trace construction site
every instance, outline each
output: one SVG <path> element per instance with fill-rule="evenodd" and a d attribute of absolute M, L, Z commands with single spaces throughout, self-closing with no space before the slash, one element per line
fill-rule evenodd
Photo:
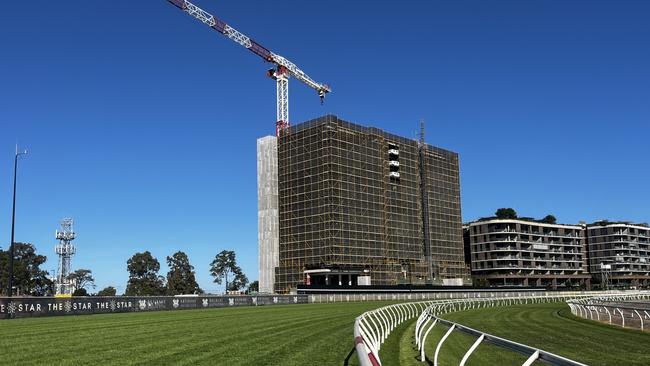
<path fill-rule="evenodd" d="M 360 126 L 329 115 L 282 130 L 277 139 L 268 137 L 258 140 L 258 179 L 260 258 L 260 289 L 282 293 L 292 291 L 298 284 L 339 287 L 371 285 L 425 284 L 462 285 L 467 276 L 462 241 L 458 154 L 425 144 L 423 135 L 420 142 L 388 133 L 379 129 Z M 277 157 L 271 150 L 277 145 Z"/>
<path fill-rule="evenodd" d="M 300 285 L 333 286 L 420 284 L 461 285 L 467 282 L 469 273 L 464 262 L 463 236 L 461 218 L 458 154 L 425 144 L 423 122 L 419 141 L 405 138 L 374 128 L 357 125 L 329 115 L 294 126 L 290 126 L 288 82 L 291 76 L 317 92 L 322 104 L 331 89 L 327 84 L 316 82 L 292 62 L 270 50 L 187 0 L 168 0 L 175 6 L 273 65 L 266 73 L 276 84 L 277 109 L 274 135 L 259 139 L 257 145 L 259 278 L 260 293 L 288 293 Z"/>

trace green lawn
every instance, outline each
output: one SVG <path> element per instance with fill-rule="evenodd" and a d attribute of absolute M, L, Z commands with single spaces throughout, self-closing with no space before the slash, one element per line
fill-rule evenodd
<path fill-rule="evenodd" d="M 341 365 L 353 345 L 353 322 L 355 317 L 368 310 L 377 308 L 387 303 L 369 302 L 365 303 L 319 304 L 177 311 L 22 319 L 0 321 L 0 365 L 11 365 L 195 365 Z"/>
<path fill-rule="evenodd" d="M 353 344 L 353 319 L 365 311 L 377 308 L 387 303 L 370 302 L 363 303 L 322 304 L 215 309 L 23 319 L 0 321 L 0 339 L 1 365 L 303 365 L 341 365 Z M 650 334 L 613 327 L 573 317 L 565 304 L 528 305 L 476 310 L 447 314 L 446 318 L 487 332 L 572 358 L 590 365 L 650 365 L 650 354 L 645 351 L 650 341 Z M 422 365 L 413 346 L 414 321 L 410 321 L 397 328 L 382 347 L 381 354 L 383 365 Z M 484 343 L 467 365 L 521 365 L 525 357 Z M 444 344 L 440 366 L 458 365 L 461 357 L 473 342 L 475 338 L 456 331 Z M 447 329 L 438 325 L 429 336 L 426 354 L 432 359 L 436 342 Z M 357 355 L 353 355 L 351 365 L 356 365 Z"/>
<path fill-rule="evenodd" d="M 635 366 L 650 365 L 650 353 L 646 350 L 650 341 L 650 334 L 606 325 L 574 317 L 564 303 L 552 303 L 471 310 L 447 314 L 443 318 L 495 335 L 549 351 L 592 366 Z M 522 355 L 487 344 L 481 344 L 466 365 L 497 365 L 501 366 L 521 365 L 526 358 Z M 471 336 L 455 331 L 441 348 L 440 366 L 458 365 L 465 352 L 476 339 Z M 398 360 L 401 365 L 423 365 L 416 359 L 417 355 L 413 343 L 414 322 L 410 322 L 407 329 L 399 335 L 400 343 Z M 427 342 L 426 353 L 432 364 L 436 344 L 448 328 L 437 325 L 430 334 Z M 386 358 L 395 359 L 395 355 L 382 355 L 382 360 Z"/>

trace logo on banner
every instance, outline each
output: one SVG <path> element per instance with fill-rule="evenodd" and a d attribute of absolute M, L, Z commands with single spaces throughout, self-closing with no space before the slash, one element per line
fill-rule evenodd
<path fill-rule="evenodd" d="M 139 307 L 141 310 L 145 310 L 147 306 L 146 301 L 147 300 L 139 300 Z"/>
<path fill-rule="evenodd" d="M 293 297 L 293 302 L 297 304 L 298 302 L 298 298 L 297 297 Z"/>
<path fill-rule="evenodd" d="M 17 309 L 17 304 L 13 302 L 10 302 L 8 305 L 7 309 L 8 313 L 14 315 Z"/>
<path fill-rule="evenodd" d="M 173 308 L 175 308 L 175 309 L 179 307 L 179 300 L 177 299 L 173 299 L 172 304 Z"/>
<path fill-rule="evenodd" d="M 66 312 L 70 312 L 72 310 L 72 306 L 71 301 L 70 303 L 69 301 L 64 303 L 64 311 Z"/>
<path fill-rule="evenodd" d="M 208 307 L 208 299 L 202 299 L 202 306 L 204 307 Z"/>
<path fill-rule="evenodd" d="M 229 306 L 234 306 L 234 300 L 233 298 L 229 298 Z"/>
<path fill-rule="evenodd" d="M 277 304 L 278 302 L 278 297 L 273 297 L 273 303 Z"/>

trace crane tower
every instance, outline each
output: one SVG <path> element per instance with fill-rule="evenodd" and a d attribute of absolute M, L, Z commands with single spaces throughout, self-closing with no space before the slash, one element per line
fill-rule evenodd
<path fill-rule="evenodd" d="M 71 295 L 73 290 L 73 286 L 68 277 L 71 271 L 71 260 L 76 251 L 76 249 L 72 241 L 75 239 L 76 235 L 73 228 L 73 218 L 63 218 L 60 223 L 60 230 L 57 230 L 55 236 L 59 242 L 55 247 L 55 252 L 59 257 L 58 264 L 58 268 L 56 280 L 56 295 Z"/>
<path fill-rule="evenodd" d="M 172 4 L 203 23 L 237 43 L 246 48 L 267 62 L 274 63 L 275 67 L 267 71 L 267 76 L 276 81 L 277 88 L 276 95 L 277 102 L 276 131 L 277 136 L 289 127 L 289 115 L 288 80 L 291 75 L 316 91 L 320 97 L 322 103 L 326 94 L 331 91 L 330 87 L 326 84 L 316 82 L 289 60 L 275 53 L 264 47 L 249 37 L 187 0 L 167 0 Z"/>

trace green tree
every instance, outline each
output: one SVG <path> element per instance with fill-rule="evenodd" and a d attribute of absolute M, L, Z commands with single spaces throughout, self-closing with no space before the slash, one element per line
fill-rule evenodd
<path fill-rule="evenodd" d="M 72 284 L 74 290 L 84 289 L 89 286 L 95 289 L 95 281 L 92 275 L 92 271 L 88 269 L 78 269 L 68 275 L 68 279 Z"/>
<path fill-rule="evenodd" d="M 540 220 L 540 222 L 550 224 L 556 224 L 557 222 L 557 220 L 555 216 L 548 214 L 550 215 L 545 216 L 544 218 Z"/>
<path fill-rule="evenodd" d="M 238 266 L 236 262 L 236 256 L 234 251 L 223 250 L 215 256 L 215 258 L 210 265 L 210 272 L 214 279 L 213 283 L 221 284 L 225 279 L 225 289 L 229 291 L 232 287 L 228 281 L 229 275 L 234 275 L 237 282 L 234 286 L 235 288 L 239 289 L 242 283 L 247 282 L 247 279 Z"/>
<path fill-rule="evenodd" d="M 167 275 L 167 292 L 169 295 L 188 294 L 199 294 L 203 293 L 196 281 L 194 268 L 190 263 L 186 253 L 179 251 L 170 256 L 167 257 L 167 264 L 170 269 Z"/>
<path fill-rule="evenodd" d="M 47 272 L 39 267 L 46 262 L 46 256 L 36 254 L 35 248 L 32 244 L 16 242 L 14 245 L 14 254 L 13 283 L 15 290 L 14 294 L 38 296 L 44 296 L 53 294 L 54 288 L 52 280 L 49 277 Z M 0 289 L 3 295 L 7 295 L 6 290 L 8 283 L 8 276 L 9 250 L 0 250 Z"/>
<path fill-rule="evenodd" d="M 500 208 L 496 210 L 495 214 L 498 219 L 515 219 L 517 218 L 517 214 L 515 210 L 511 208 Z"/>
<path fill-rule="evenodd" d="M 129 278 L 126 289 L 125 295 L 130 296 L 139 295 L 152 296 L 165 294 L 166 290 L 164 284 L 164 278 L 158 275 L 160 264 L 157 259 L 153 257 L 148 250 L 143 253 L 135 253 L 127 262 L 127 269 L 129 273 Z"/>
<path fill-rule="evenodd" d="M 237 267 L 236 266 L 236 270 L 234 273 L 234 277 L 232 282 L 228 284 L 228 290 L 231 291 L 241 291 L 246 288 L 247 285 L 249 281 L 248 280 L 247 276 L 242 272 L 241 268 Z"/>
<path fill-rule="evenodd" d="M 72 296 L 89 296 L 89 295 L 86 289 L 82 287 L 80 288 L 75 289 L 73 293 L 72 292 Z"/>
<path fill-rule="evenodd" d="M 116 290 L 113 286 L 109 286 L 101 290 L 97 293 L 97 296 L 115 296 L 117 291 Z"/>
<path fill-rule="evenodd" d="M 259 292 L 259 281 L 256 280 L 256 281 L 251 282 L 248 288 L 249 293 L 254 293 Z"/>

